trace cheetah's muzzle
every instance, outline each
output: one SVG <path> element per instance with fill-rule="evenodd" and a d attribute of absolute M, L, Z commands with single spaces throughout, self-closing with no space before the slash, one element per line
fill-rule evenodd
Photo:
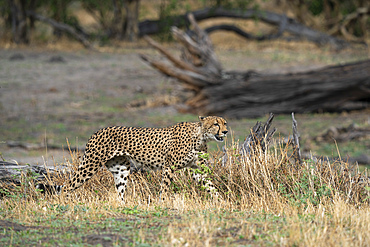
<path fill-rule="evenodd" d="M 217 134 L 216 133 L 215 138 L 218 142 L 223 142 L 224 140 L 224 136 L 219 136 L 221 135 Z"/>

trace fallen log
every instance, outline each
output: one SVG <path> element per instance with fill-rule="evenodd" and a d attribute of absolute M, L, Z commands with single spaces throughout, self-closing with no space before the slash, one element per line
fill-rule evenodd
<path fill-rule="evenodd" d="M 182 82 L 185 88 L 193 91 L 194 95 L 186 101 L 186 107 L 183 111 L 200 114 L 217 114 L 233 118 L 252 117 L 260 117 L 270 112 L 283 113 L 333 112 L 355 110 L 367 108 L 370 97 L 370 60 L 332 66 L 312 71 L 298 73 L 280 74 L 265 74 L 248 71 L 241 72 L 235 71 L 226 71 L 218 60 L 209 37 L 197 24 L 193 16 L 189 14 L 189 20 L 195 29 L 190 35 L 175 27 L 171 29 L 173 35 L 184 47 L 182 55 L 178 58 L 173 55 L 162 46 L 147 36 L 148 43 L 160 52 L 167 60 L 156 59 L 146 55 L 141 55 L 142 59 L 161 72 Z"/>
<path fill-rule="evenodd" d="M 27 176 L 32 177 L 33 182 L 34 181 L 39 181 L 44 180 L 47 175 L 47 174 L 51 174 L 56 172 L 56 171 L 60 170 L 61 167 L 58 168 L 50 166 L 51 167 L 47 167 L 40 165 L 34 165 L 28 164 L 24 165 L 20 165 L 14 162 L 0 161 L 0 181 L 3 181 L 12 182 L 17 184 L 21 182 L 21 177 L 23 176 Z M 62 167 L 65 168 L 67 167 Z"/>
<path fill-rule="evenodd" d="M 293 111 L 297 113 L 322 112 L 337 112 L 364 109 L 369 106 L 366 100 L 370 98 L 370 60 L 360 62 L 328 67 L 319 70 L 292 74 L 261 75 L 251 76 L 243 80 L 225 83 L 211 87 L 204 88 L 201 93 L 204 95 L 203 102 L 197 102 L 201 110 L 203 108 L 208 112 L 221 112 L 229 116 L 238 118 L 243 117 L 256 117 L 271 111 L 278 113 L 288 113 Z"/>
<path fill-rule="evenodd" d="M 248 33 L 240 28 L 230 25 L 220 25 L 209 27 L 204 30 L 208 33 L 218 30 L 224 30 L 231 31 L 247 39 L 264 40 L 280 38 L 285 31 L 292 35 L 295 39 L 299 38 L 308 40 L 319 45 L 330 44 L 339 49 L 349 45 L 347 41 L 343 40 L 315 30 L 306 26 L 291 18 L 290 18 L 283 14 L 278 14 L 273 12 L 253 9 L 242 10 L 238 9 L 226 9 L 222 7 L 218 7 L 216 8 L 206 8 L 190 12 L 190 13 L 182 15 L 169 17 L 167 19 L 159 20 L 147 20 L 139 23 L 139 35 L 142 36 L 153 34 L 155 34 L 167 28 L 170 22 L 172 26 L 188 26 L 189 22 L 187 18 L 188 14 L 193 15 L 195 20 L 199 21 L 211 18 L 220 18 L 249 19 L 258 20 L 278 27 L 277 32 L 270 34 L 256 36 Z"/>
<path fill-rule="evenodd" d="M 52 181 L 56 176 L 57 178 L 59 172 L 63 171 L 68 173 L 70 169 L 66 166 L 57 166 L 59 167 L 52 166 L 34 165 L 28 164 L 24 165 L 20 165 L 14 162 L 0 161 L 0 198 L 4 196 L 9 195 L 18 191 L 20 187 L 24 187 L 25 191 L 38 189 L 44 191 L 50 191 L 52 187 L 49 185 L 48 181 Z"/>

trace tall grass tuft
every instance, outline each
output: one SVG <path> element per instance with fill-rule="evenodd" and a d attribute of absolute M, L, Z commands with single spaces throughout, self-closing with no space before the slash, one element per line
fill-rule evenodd
<path fill-rule="evenodd" d="M 262 208 L 266 210 L 279 209 L 280 205 L 288 204 L 305 210 L 309 206 L 317 206 L 326 201 L 332 201 L 339 198 L 347 203 L 354 205 L 368 204 L 370 194 L 366 188 L 370 186 L 367 171 L 360 173 L 357 167 L 342 161 L 333 162 L 318 160 L 304 160 L 302 164 L 296 164 L 290 154 L 288 146 L 280 146 L 272 150 L 263 151 L 259 146 L 254 147 L 252 153 L 247 155 L 241 155 L 238 143 L 233 142 L 226 150 L 227 162 L 221 165 L 221 153 L 211 154 L 208 178 L 212 180 L 221 196 L 214 198 L 192 181 L 191 171 L 187 169 L 176 171 L 174 175 L 174 180 L 167 196 L 170 200 L 176 195 L 184 197 L 188 200 L 205 201 L 211 200 L 222 201 L 240 209 L 253 207 Z M 161 171 L 157 172 L 144 172 L 131 174 L 127 185 L 125 203 L 141 204 L 162 203 L 159 199 L 162 178 Z M 91 180 L 69 195 L 51 196 L 62 200 L 72 201 L 77 198 L 81 200 L 94 198 L 98 200 L 108 200 L 115 192 L 113 178 L 108 170 L 103 166 Z M 25 200 L 38 198 L 42 195 L 34 189 L 33 180 L 26 176 L 22 176 L 21 185 L 12 190 L 8 190 L 8 196 L 13 197 L 17 195 Z M 73 172 L 48 173 L 46 177 L 50 184 L 63 184 L 70 180 L 73 173 L 78 167 L 80 160 L 79 153 L 71 152 L 71 158 L 68 164 Z M 2 183 L 2 188 L 10 188 L 9 184 Z"/>

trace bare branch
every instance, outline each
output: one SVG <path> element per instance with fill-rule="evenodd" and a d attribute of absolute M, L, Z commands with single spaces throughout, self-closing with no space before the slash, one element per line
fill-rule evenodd
<path fill-rule="evenodd" d="M 293 155 L 296 161 L 296 164 L 301 164 L 301 154 L 299 140 L 299 135 L 297 127 L 297 122 L 295 119 L 293 111 L 292 113 L 292 120 L 293 138 Z"/>
<path fill-rule="evenodd" d="M 160 52 L 174 64 L 178 68 L 190 71 L 197 73 L 200 73 L 200 70 L 199 70 L 190 64 L 183 61 L 177 58 L 168 52 L 163 46 L 156 42 L 148 36 L 144 36 L 144 38 L 149 44 Z"/>
<path fill-rule="evenodd" d="M 30 16 L 31 16 L 38 20 L 42 22 L 44 22 L 62 31 L 66 32 L 70 34 L 76 39 L 81 42 L 84 46 L 85 47 L 89 49 L 95 50 L 92 46 L 90 42 L 80 34 L 71 26 L 64 23 L 62 23 L 58 22 L 53 19 L 43 16 L 32 11 L 26 11 L 27 15 Z"/>

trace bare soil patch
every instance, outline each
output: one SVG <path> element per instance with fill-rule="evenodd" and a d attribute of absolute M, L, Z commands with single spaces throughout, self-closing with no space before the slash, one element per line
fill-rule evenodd
<path fill-rule="evenodd" d="M 23 231 L 31 229 L 36 229 L 40 227 L 35 226 L 27 226 L 13 222 L 6 220 L 0 220 L 0 229 L 11 229 L 15 231 Z"/>

